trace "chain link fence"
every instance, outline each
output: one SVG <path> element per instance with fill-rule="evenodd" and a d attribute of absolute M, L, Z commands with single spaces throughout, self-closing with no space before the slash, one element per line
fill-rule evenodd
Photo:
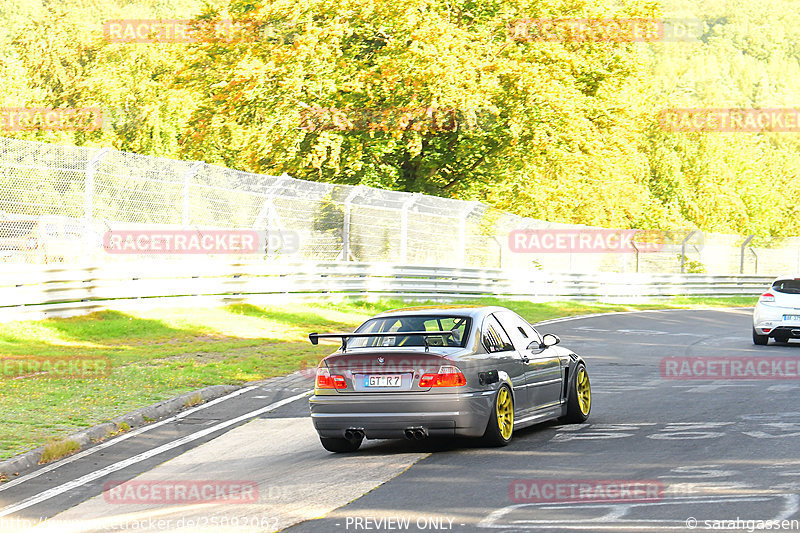
<path fill-rule="evenodd" d="M 108 148 L 69 147 L 0 137 L 0 262 L 21 263 L 143 261 L 157 257 L 109 253 L 104 237 L 111 230 L 174 230 L 242 229 L 263 231 L 270 236 L 262 254 L 247 259 L 379 262 L 437 266 L 539 270 L 547 272 L 634 272 L 734 274 L 775 274 L 800 271 L 800 238 L 769 239 L 691 231 L 661 233 L 658 251 L 641 252 L 636 248 L 626 253 L 572 253 L 553 251 L 524 254 L 514 250 L 510 237 L 515 230 L 572 230 L 579 234 L 596 228 L 552 223 L 516 216 L 479 203 L 371 188 L 299 180 L 286 176 L 270 176 L 227 169 L 200 162 L 174 160 L 121 152 Z"/>

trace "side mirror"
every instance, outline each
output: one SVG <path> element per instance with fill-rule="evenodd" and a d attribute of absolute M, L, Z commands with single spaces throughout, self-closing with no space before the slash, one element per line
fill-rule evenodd
<path fill-rule="evenodd" d="M 553 334 L 545 334 L 542 338 L 541 348 L 545 348 L 560 343 L 560 339 L 557 335 Z"/>

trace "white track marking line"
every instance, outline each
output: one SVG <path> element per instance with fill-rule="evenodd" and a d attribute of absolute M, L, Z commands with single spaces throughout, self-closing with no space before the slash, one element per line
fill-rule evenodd
<path fill-rule="evenodd" d="M 680 311 L 709 311 L 732 312 L 746 310 L 752 310 L 752 307 L 734 307 L 730 308 L 705 308 L 685 309 L 677 308 L 661 309 L 645 310 L 623 311 L 603 313 L 598 313 L 583 315 L 545 320 L 531 325 L 537 326 L 588 318 L 593 318 L 606 316 L 651 313 L 658 313 Z"/>
<path fill-rule="evenodd" d="M 220 423 L 213 426 L 162 445 L 119 462 L 112 464 L 73 480 L 30 497 L 18 503 L 0 509 L 0 518 L 10 514 L 32 506 L 101 478 L 109 474 L 120 470 L 206 436 L 220 430 L 278 408 L 282 406 L 312 394 L 314 391 L 306 391 L 229 420 Z"/>
<path fill-rule="evenodd" d="M 179 419 L 226 400 L 248 392 L 259 386 L 249 386 L 235 391 L 198 406 L 194 407 L 153 424 L 149 424 L 128 432 L 113 439 L 58 461 L 48 466 L 19 478 L 0 485 L 0 492 L 56 469 L 61 466 L 68 464 L 128 439 Z"/>

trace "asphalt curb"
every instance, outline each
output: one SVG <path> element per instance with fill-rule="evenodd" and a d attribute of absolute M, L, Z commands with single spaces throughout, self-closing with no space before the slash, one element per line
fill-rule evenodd
<path fill-rule="evenodd" d="M 206 402 L 221 397 L 241 388 L 243 386 L 225 385 L 214 385 L 202 389 L 191 391 L 149 406 L 144 407 L 114 418 L 107 422 L 81 430 L 62 439 L 76 441 L 81 450 L 115 435 L 122 423 L 126 423 L 131 429 L 176 414 L 192 405 Z M 18 476 L 23 472 L 39 465 L 44 450 L 42 446 L 15 456 L 9 459 L 0 461 L 0 479 L 6 478 L 11 479 Z"/>

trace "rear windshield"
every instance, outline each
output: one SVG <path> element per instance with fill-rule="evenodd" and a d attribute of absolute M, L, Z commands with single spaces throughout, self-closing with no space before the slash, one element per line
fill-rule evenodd
<path fill-rule="evenodd" d="M 424 340 L 422 336 L 415 336 L 403 335 L 402 332 L 421 331 L 452 331 L 453 335 L 435 335 L 427 337 L 428 346 L 464 347 L 466 343 L 466 335 L 470 330 L 471 318 L 448 315 L 399 315 L 388 317 L 370 319 L 359 327 L 355 332 L 362 333 L 397 333 L 383 337 L 350 339 L 347 344 L 348 348 L 371 347 L 411 347 L 424 346 Z"/>
<path fill-rule="evenodd" d="M 35 232 L 37 223 L 34 221 L 0 221 L 0 238 L 18 238 L 27 236 Z"/>
<path fill-rule="evenodd" d="M 800 294 L 800 280 L 780 280 L 773 283 L 772 289 L 778 292 L 792 294 Z"/>

